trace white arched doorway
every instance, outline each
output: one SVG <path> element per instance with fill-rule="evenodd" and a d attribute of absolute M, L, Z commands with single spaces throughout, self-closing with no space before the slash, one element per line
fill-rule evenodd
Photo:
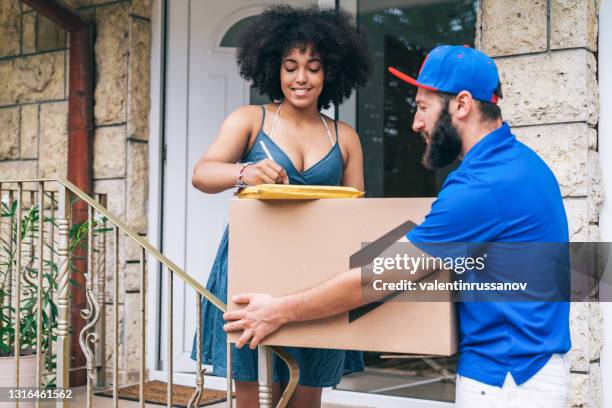
<path fill-rule="evenodd" d="M 214 195 L 206 195 L 196 190 L 190 182 L 194 165 L 214 139 L 225 117 L 240 106 L 259 101 L 257 94 L 251 91 L 249 84 L 239 76 L 235 60 L 235 46 L 238 33 L 250 20 L 273 2 L 258 0 L 209 1 L 205 0 L 173 0 L 166 2 L 166 36 L 165 115 L 164 139 L 165 157 L 163 161 L 161 245 L 164 253 L 199 281 L 205 284 L 224 228 L 227 222 L 227 212 L 231 191 Z M 173 351 L 175 356 L 173 366 L 175 372 L 195 372 L 195 362 L 190 359 L 193 337 L 196 325 L 196 309 L 195 292 L 181 281 L 174 279 Z M 164 366 L 166 339 L 162 336 L 159 340 L 159 369 Z M 298 6 L 317 4 L 316 0 L 291 0 L 290 4 Z M 165 283 L 161 282 L 159 296 L 160 304 L 165 304 Z M 165 332 L 166 320 L 163 308 L 158 315 L 161 319 L 161 333 Z"/>

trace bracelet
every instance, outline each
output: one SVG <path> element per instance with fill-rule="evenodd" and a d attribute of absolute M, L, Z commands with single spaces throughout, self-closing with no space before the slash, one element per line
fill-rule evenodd
<path fill-rule="evenodd" d="M 237 175 L 237 179 L 236 186 L 245 186 L 245 184 L 243 182 L 243 175 L 246 168 L 255 163 L 249 162 L 245 162 L 247 163 L 243 163 L 239 170 Z"/>

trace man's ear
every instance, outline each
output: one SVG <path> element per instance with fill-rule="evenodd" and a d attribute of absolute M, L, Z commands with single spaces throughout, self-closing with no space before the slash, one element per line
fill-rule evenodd
<path fill-rule="evenodd" d="M 475 107 L 475 103 L 473 98 L 469 91 L 462 91 L 456 95 L 455 99 L 455 103 L 456 109 L 453 115 L 458 119 L 465 119 Z"/>

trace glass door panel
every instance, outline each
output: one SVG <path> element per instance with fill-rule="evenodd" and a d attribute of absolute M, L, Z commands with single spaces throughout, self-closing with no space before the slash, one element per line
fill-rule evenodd
<path fill-rule="evenodd" d="M 366 35 L 374 64 L 374 72 L 367 85 L 356 92 L 349 101 L 339 107 L 338 117 L 355 127 L 361 138 L 364 154 L 364 168 L 367 197 L 413 197 L 436 196 L 449 172 L 456 168 L 457 162 L 437 171 L 426 170 L 420 162 L 425 146 L 421 136 L 411 130 L 416 107 L 415 102 L 416 89 L 398 80 L 386 71 L 389 65 L 416 77 L 426 53 L 438 44 L 465 44 L 473 46 L 476 32 L 477 0 L 341 0 L 339 6 L 356 15 L 356 23 Z M 387 358 L 379 353 L 365 353 L 366 372 L 346 376 L 338 389 L 440 401 L 454 401 L 454 375 L 456 368 L 456 357 Z"/>

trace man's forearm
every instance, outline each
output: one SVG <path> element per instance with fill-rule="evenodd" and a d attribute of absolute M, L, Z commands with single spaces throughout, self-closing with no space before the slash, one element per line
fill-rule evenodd
<path fill-rule="evenodd" d="M 358 307 L 366 303 L 379 300 L 396 292 L 388 290 L 382 290 L 372 291 L 370 280 L 374 275 L 362 282 L 361 268 L 354 268 L 339 274 L 307 290 L 279 298 L 280 304 L 280 313 L 284 322 L 313 320 L 332 316 Z M 432 269 L 421 268 L 408 275 L 405 270 L 391 269 L 385 271 L 386 281 L 393 282 L 402 279 L 416 281 L 423 279 L 435 271 Z M 423 251 L 411 245 L 404 248 L 406 254 L 412 257 L 423 257 Z M 398 247 L 391 247 L 379 255 L 383 257 L 392 257 L 397 253 Z M 404 238 L 400 242 L 410 245 L 408 241 Z"/>
<path fill-rule="evenodd" d="M 281 305 L 281 313 L 285 321 L 302 321 L 318 319 L 335 315 L 350 310 L 363 304 L 361 290 L 361 272 L 359 268 L 355 268 L 339 274 L 311 288 L 301 292 L 279 298 Z"/>

